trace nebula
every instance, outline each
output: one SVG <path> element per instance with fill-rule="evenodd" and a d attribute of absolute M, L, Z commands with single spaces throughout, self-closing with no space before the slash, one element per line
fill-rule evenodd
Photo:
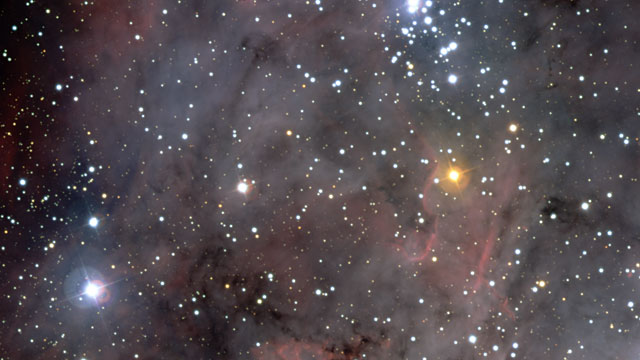
<path fill-rule="evenodd" d="M 0 14 L 4 21 L 3 80 L 0 217 L 2 282 L 0 357 L 11 359 L 417 359 L 627 359 L 637 357 L 639 256 L 639 137 L 637 19 L 640 7 L 630 2 L 562 1 L 438 1 L 340 2 L 328 0 L 299 1 L 130 1 L 13 4 Z"/>

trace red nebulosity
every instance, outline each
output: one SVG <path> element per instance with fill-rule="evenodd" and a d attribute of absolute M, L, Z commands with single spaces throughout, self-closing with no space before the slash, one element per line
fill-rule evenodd
<path fill-rule="evenodd" d="M 97 304 L 103 304 L 108 302 L 111 298 L 111 293 L 108 287 L 105 283 L 100 280 L 92 280 L 88 279 L 87 287 L 91 286 L 95 288 L 95 294 L 90 294 L 85 291 L 89 296 L 93 297 Z"/>
<path fill-rule="evenodd" d="M 453 206 L 454 211 L 461 211 L 465 214 L 463 223 L 450 223 L 454 218 L 449 217 L 440 219 L 439 215 L 444 209 L 437 209 L 433 207 L 434 192 L 432 190 L 435 176 L 443 175 L 448 169 L 439 169 L 438 157 L 431 150 L 425 139 L 419 138 L 420 150 L 430 162 L 424 169 L 428 172 L 422 190 L 422 206 L 424 219 L 434 218 L 426 222 L 428 226 L 427 230 L 413 231 L 393 244 L 408 262 L 414 263 L 424 261 L 439 243 L 443 246 L 465 239 L 461 246 L 464 250 L 459 256 L 464 257 L 458 261 L 462 264 L 468 264 L 469 268 L 462 267 L 451 272 L 454 281 L 462 281 L 471 270 L 475 272 L 474 292 L 485 286 L 494 300 L 494 307 L 515 321 L 515 315 L 510 306 L 508 298 L 499 294 L 495 287 L 488 285 L 487 275 L 492 272 L 493 257 L 497 247 L 500 243 L 498 239 L 503 237 L 514 224 L 515 218 L 511 206 L 517 195 L 513 190 L 520 181 L 516 164 L 505 165 L 500 169 L 505 176 L 499 176 L 495 194 L 488 201 L 484 198 L 480 199 L 470 190 L 474 187 L 460 187 L 458 183 L 455 184 L 459 199 L 450 201 L 461 201 L 462 207 Z M 464 180 L 469 182 L 465 185 L 471 185 L 473 180 L 470 173 Z M 460 225 L 463 232 L 457 230 Z M 447 184 L 441 183 L 444 189 Z M 448 229 L 444 233 L 441 229 Z"/>
<path fill-rule="evenodd" d="M 471 234 L 466 251 L 467 262 L 475 272 L 475 281 L 473 285 L 473 290 L 478 291 L 484 286 L 495 300 L 495 306 L 512 320 L 515 320 L 515 315 L 510 306 L 508 297 L 501 295 L 495 287 L 489 285 L 488 274 L 492 273 L 494 277 L 500 275 L 496 273 L 502 265 L 502 259 L 494 257 L 500 253 L 500 249 L 495 249 L 499 246 L 505 246 L 513 232 L 509 229 L 516 228 L 518 216 L 513 204 L 519 202 L 518 193 L 514 190 L 519 182 L 519 177 L 512 174 L 518 174 L 517 165 L 513 164 L 509 166 L 505 166 L 503 176 L 495 176 L 500 180 L 496 184 L 494 195 L 489 202 L 471 202 L 471 204 L 486 204 L 482 207 L 472 205 L 467 212 L 466 230 Z M 517 229 L 526 231 L 525 226 Z"/>
<path fill-rule="evenodd" d="M 412 262 L 420 262 L 427 258 L 429 254 L 434 247 L 438 239 L 438 218 L 433 216 L 432 211 L 429 207 L 428 199 L 430 190 L 434 182 L 435 175 L 438 170 L 438 163 L 433 152 L 426 142 L 426 139 L 417 136 L 417 141 L 424 158 L 432 163 L 422 170 L 427 175 L 422 187 L 422 199 L 421 203 L 424 214 L 422 214 L 424 219 L 433 218 L 432 223 L 427 224 L 428 233 L 424 232 L 416 231 L 406 235 L 406 239 L 404 239 L 399 243 L 394 244 L 400 251 L 407 261 Z M 414 125 L 409 125 L 410 130 L 415 131 L 416 129 Z M 401 113 L 408 115 L 404 109 L 400 109 Z"/>
<path fill-rule="evenodd" d="M 402 255 L 410 262 L 419 262 L 424 260 L 430 253 L 436 240 L 436 236 L 437 218 L 433 225 L 434 228 L 431 234 L 422 233 L 417 231 L 407 235 L 406 239 L 394 244 L 399 250 Z"/>
<path fill-rule="evenodd" d="M 477 276 L 476 281 L 474 285 L 474 290 L 478 290 L 481 285 L 487 281 L 484 276 L 486 271 L 487 262 L 494 246 L 495 238 L 496 234 L 495 229 L 491 227 L 487 236 L 484 243 L 482 252 L 478 261 L 477 270 Z"/>
<path fill-rule="evenodd" d="M 335 359 L 332 354 L 325 350 L 325 346 L 314 343 L 305 343 L 305 342 L 291 339 L 290 341 L 279 344 L 271 344 L 259 347 L 254 347 L 252 350 L 252 354 L 256 360 L 294 360 L 311 359 L 326 360 Z"/>
<path fill-rule="evenodd" d="M 510 306 L 509 307 L 509 302 L 507 297 L 502 297 L 493 286 L 487 286 L 489 290 L 492 297 L 497 300 L 500 301 L 499 309 L 500 311 L 505 313 L 511 320 L 515 321 L 515 315 Z M 488 285 L 488 281 L 484 280 L 484 285 Z"/>
<path fill-rule="evenodd" d="M 68 52 L 87 59 L 86 64 L 92 68 L 97 65 L 106 66 L 112 66 L 125 63 L 120 60 L 128 55 L 148 52 L 144 46 L 145 40 L 150 43 L 154 40 L 150 38 L 161 34 L 155 29 L 161 29 L 162 13 L 155 2 L 147 2 L 138 5 L 126 3 L 122 5 L 117 2 L 96 2 L 91 8 L 91 21 L 85 23 L 84 19 L 87 15 L 85 7 L 81 7 L 73 13 L 80 22 L 77 26 L 82 30 L 78 34 L 91 34 L 85 37 L 79 35 L 71 37 L 72 43 L 68 46 Z"/>
<path fill-rule="evenodd" d="M 508 301 L 509 300 L 505 297 L 501 303 L 500 308 L 504 313 L 508 315 L 511 320 L 515 321 L 515 315 L 514 313 L 509 306 Z"/>
<path fill-rule="evenodd" d="M 330 345 L 327 341 L 323 342 L 303 341 L 295 339 L 291 339 L 281 342 L 278 341 L 274 343 L 254 347 L 251 351 L 254 358 L 260 360 L 306 360 L 310 359 L 325 360 L 352 360 L 359 359 L 365 355 L 365 348 L 373 344 L 377 348 L 374 355 L 381 356 L 388 355 L 387 351 L 391 350 L 391 343 L 389 339 L 371 342 L 371 339 L 359 336 L 355 336 L 350 342 L 339 347 Z"/>
<path fill-rule="evenodd" d="M 18 150 L 17 141 L 3 141 L 0 145 L 0 153 L 2 154 L 0 157 L 0 177 L 3 179 L 11 179 L 11 175 L 15 172 L 12 170 L 17 159 L 17 154 Z M 7 195 L 6 199 L 3 195 L 2 202 L 6 204 L 10 201 Z M 18 181 L 12 179 L 15 184 Z"/>
<path fill-rule="evenodd" d="M 510 234 L 510 230 L 516 226 L 516 211 L 512 206 L 519 201 L 517 194 L 514 190 L 519 182 L 519 177 L 511 174 L 518 174 L 517 167 L 515 164 L 510 166 L 505 166 L 504 172 L 505 176 L 499 176 L 499 183 L 497 181 L 495 195 L 491 202 L 485 202 L 488 207 L 480 209 L 473 207 L 469 214 L 470 222 L 469 227 L 471 232 L 478 234 L 486 234 L 482 243 L 482 251 L 477 261 L 477 279 L 473 289 L 477 290 L 486 281 L 485 276 L 487 272 L 488 263 L 496 245 L 496 241 L 499 237 L 504 242 Z"/>
<path fill-rule="evenodd" d="M 401 244 L 396 244 L 407 261 L 412 262 L 419 262 L 427 258 L 434 246 L 438 238 L 438 218 L 432 216 L 432 212 L 429 208 L 428 199 L 429 194 L 438 166 L 436 162 L 435 165 L 426 168 L 427 176 L 422 189 L 422 207 L 424 212 L 423 219 L 433 218 L 432 223 L 427 224 L 429 233 L 416 231 L 406 235 L 406 239 L 402 240 Z M 425 155 L 427 159 L 432 158 L 431 152 L 422 138 L 420 140 L 421 145 L 427 154 Z"/>

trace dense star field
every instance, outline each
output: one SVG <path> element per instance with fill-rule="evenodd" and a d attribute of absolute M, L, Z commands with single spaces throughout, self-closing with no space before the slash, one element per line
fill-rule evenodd
<path fill-rule="evenodd" d="M 635 0 L 384 0 L 235 1 L 223 0 L 126 0 L 60 1 L 7 1 L 0 10 L 2 102 L 0 106 L 0 359 L 257 359 L 261 360 L 472 359 L 637 359 L 640 355 L 640 137 L 640 3 Z"/>

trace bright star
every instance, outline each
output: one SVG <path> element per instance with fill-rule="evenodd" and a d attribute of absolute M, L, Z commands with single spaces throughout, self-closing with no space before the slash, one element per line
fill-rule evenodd
<path fill-rule="evenodd" d="M 460 173 L 459 172 L 455 170 L 451 170 L 448 175 L 451 181 L 457 182 L 458 181 L 460 177 Z"/>
<path fill-rule="evenodd" d="M 93 283 L 94 282 L 88 282 L 86 286 L 84 291 L 84 295 L 85 294 L 95 299 L 96 298 L 97 298 L 100 293 L 100 287 Z"/>
<path fill-rule="evenodd" d="M 408 3 L 408 11 L 411 13 L 413 13 L 417 11 L 419 7 L 419 1 L 417 0 L 409 0 Z"/>
<path fill-rule="evenodd" d="M 248 184 L 244 182 L 239 182 L 237 186 L 237 191 L 244 194 L 245 193 L 248 191 L 249 187 L 249 185 Z"/>

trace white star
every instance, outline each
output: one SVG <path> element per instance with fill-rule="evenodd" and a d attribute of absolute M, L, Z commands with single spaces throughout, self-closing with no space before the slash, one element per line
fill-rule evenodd
<path fill-rule="evenodd" d="M 91 282 L 89 282 L 85 287 L 84 294 L 85 294 L 95 299 L 99 294 L 100 292 L 100 287 L 95 284 Z"/>
<path fill-rule="evenodd" d="M 247 192 L 249 187 L 247 183 L 243 182 L 239 182 L 237 186 L 237 191 L 239 191 L 241 193 L 245 193 Z"/>

